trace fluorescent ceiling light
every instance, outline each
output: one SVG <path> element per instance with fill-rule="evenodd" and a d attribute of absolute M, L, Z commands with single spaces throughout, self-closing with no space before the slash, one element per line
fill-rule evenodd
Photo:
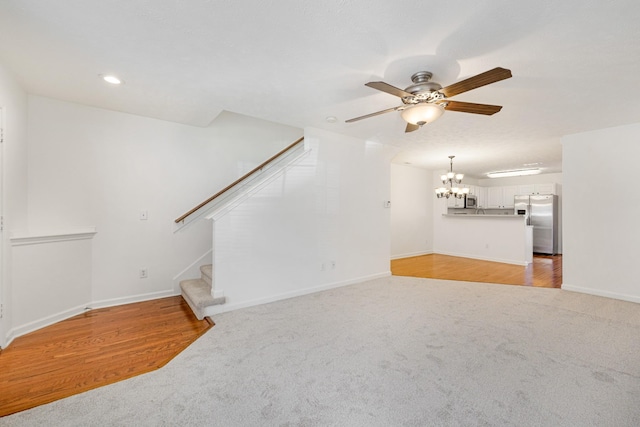
<path fill-rule="evenodd" d="M 122 84 L 122 80 L 117 77 L 113 75 L 101 75 L 102 79 L 107 82 L 114 85 L 118 85 Z"/>
<path fill-rule="evenodd" d="M 516 176 L 533 175 L 541 173 L 541 170 L 537 168 L 533 169 L 525 169 L 517 170 L 501 171 L 487 173 L 487 177 L 492 178 L 511 177 Z"/>

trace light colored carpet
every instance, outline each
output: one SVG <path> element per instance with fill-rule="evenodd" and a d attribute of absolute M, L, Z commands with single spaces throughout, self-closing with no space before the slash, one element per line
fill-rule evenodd
<path fill-rule="evenodd" d="M 640 425 L 640 305 L 559 290 L 401 277 L 390 277 L 215 316 L 216 326 L 161 370 L 0 419 L 0 425 L 135 426 L 276 426 L 636 426 Z"/>

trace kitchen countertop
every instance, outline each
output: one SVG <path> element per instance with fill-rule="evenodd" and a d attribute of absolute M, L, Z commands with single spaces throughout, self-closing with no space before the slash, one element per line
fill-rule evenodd
<path fill-rule="evenodd" d="M 515 215 L 511 214 L 507 215 L 501 214 L 465 214 L 462 213 L 458 214 L 443 214 L 444 217 L 471 217 L 476 218 L 480 217 L 497 218 L 515 218 L 524 219 L 524 216 L 520 215 Z"/>

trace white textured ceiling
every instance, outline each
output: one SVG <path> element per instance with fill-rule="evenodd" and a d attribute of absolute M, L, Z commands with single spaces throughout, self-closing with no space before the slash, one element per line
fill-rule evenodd
<path fill-rule="evenodd" d="M 0 61 L 13 70 L 29 93 L 196 126 L 207 126 L 222 109 L 298 127 L 312 126 L 398 146 L 403 149 L 395 161 L 438 170 L 448 168 L 448 155 L 456 155 L 455 170 L 479 177 L 491 170 L 520 168 L 526 163 L 541 162 L 545 172 L 561 171 L 561 135 L 640 122 L 640 3 L 636 0 L 554 0 L 524 1 L 436 0 L 335 0 L 331 1 L 285 0 L 102 0 L 0 0 Z M 367 81 L 380 80 L 401 88 L 408 86 L 414 71 L 431 70 L 434 80 L 444 86 L 498 66 L 513 70 L 513 78 L 456 96 L 454 100 L 502 105 L 502 111 L 491 117 L 447 111 L 438 121 L 407 135 L 398 111 L 350 124 L 343 120 L 399 105 L 399 98 L 363 86 Z M 109 87 L 96 76 L 113 72 L 126 80 L 122 87 Z M 326 123 L 327 115 L 338 117 L 338 123 Z"/>

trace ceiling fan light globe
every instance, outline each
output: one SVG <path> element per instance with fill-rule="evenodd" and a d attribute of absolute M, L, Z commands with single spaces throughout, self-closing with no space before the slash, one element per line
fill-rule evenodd
<path fill-rule="evenodd" d="M 418 103 L 420 104 L 413 105 L 403 110 L 401 114 L 404 120 L 409 123 L 420 126 L 434 121 L 440 117 L 443 113 L 444 109 L 441 105 L 433 103 Z"/>

